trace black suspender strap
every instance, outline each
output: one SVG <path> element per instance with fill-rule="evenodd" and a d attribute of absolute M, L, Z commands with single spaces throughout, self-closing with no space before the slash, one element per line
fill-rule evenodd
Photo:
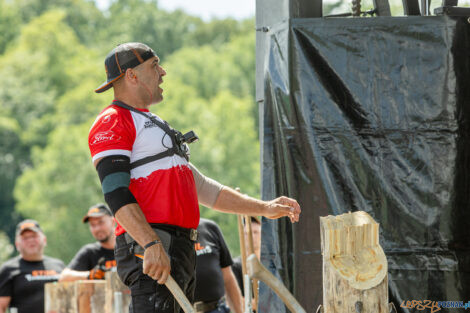
<path fill-rule="evenodd" d="M 149 119 L 167 133 L 171 137 L 172 133 L 173 133 L 170 129 L 169 125 L 165 122 L 161 122 L 151 115 L 148 115 L 141 111 L 122 102 L 115 100 L 114 99 L 113 104 L 123 108 L 134 112 L 142 115 Z"/>
<path fill-rule="evenodd" d="M 133 169 L 139 166 L 161 159 L 165 157 L 172 156 L 177 152 L 174 151 L 176 150 L 172 148 L 165 151 L 152 156 L 146 157 L 131 163 L 130 164 L 130 169 Z"/>
<path fill-rule="evenodd" d="M 176 136 L 176 131 L 169 126 L 165 121 L 161 122 L 151 115 L 148 115 L 141 111 L 122 102 L 115 100 L 111 103 L 120 107 L 142 115 L 149 119 L 153 123 L 162 129 L 170 138 L 172 142 L 173 146 L 165 151 L 152 156 L 146 157 L 139 160 L 135 161 L 130 164 L 130 168 L 133 169 L 139 166 L 167 157 L 177 154 L 187 159 L 189 158 L 185 155 L 181 155 L 180 150 L 176 141 L 175 134 Z"/>

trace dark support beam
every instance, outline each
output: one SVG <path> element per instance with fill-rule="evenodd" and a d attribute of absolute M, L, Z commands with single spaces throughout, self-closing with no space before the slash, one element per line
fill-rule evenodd
<path fill-rule="evenodd" d="M 307 0 L 290 0 L 290 8 L 289 17 L 294 18 L 305 18 L 322 17 L 322 13 L 323 1 L 321 0 L 305 1 Z"/>
<path fill-rule="evenodd" d="M 322 17 L 323 13 L 323 0 L 256 0 L 256 100 L 259 102 L 264 100 L 264 66 L 266 49 L 270 35 L 269 30 L 273 26 L 291 18 L 307 18 Z M 379 0 L 383 2 L 388 0 Z"/>
<path fill-rule="evenodd" d="M 460 16 L 470 17 L 470 8 L 466 7 L 446 6 L 442 7 L 439 7 L 434 9 L 434 14 L 437 15 Z"/>
<path fill-rule="evenodd" d="M 404 15 L 409 16 L 417 16 L 421 15 L 419 4 L 418 0 L 403 0 Z M 447 0 L 443 0 L 445 1 Z"/>
<path fill-rule="evenodd" d="M 458 0 L 443 0 L 442 2 L 442 6 L 457 6 L 458 4 Z"/>
<path fill-rule="evenodd" d="M 373 0 L 374 9 L 375 9 L 377 17 L 378 16 L 391 16 L 391 12 L 390 7 L 388 0 Z"/>

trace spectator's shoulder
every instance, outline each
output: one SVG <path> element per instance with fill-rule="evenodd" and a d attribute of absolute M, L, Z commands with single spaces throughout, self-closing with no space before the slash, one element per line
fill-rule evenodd
<path fill-rule="evenodd" d="M 21 256 L 16 256 L 4 262 L 0 267 L 0 271 L 8 270 L 13 269 L 19 268 L 20 264 Z"/>
<path fill-rule="evenodd" d="M 208 219 L 202 218 L 200 220 L 199 227 L 206 229 L 219 229 L 219 226 L 213 221 Z"/>
<path fill-rule="evenodd" d="M 60 260 L 60 259 L 48 256 L 45 255 L 43 259 L 44 263 L 46 263 L 50 266 L 61 267 L 61 268 L 65 268 L 65 266 L 62 260 Z"/>
<path fill-rule="evenodd" d="M 95 251 L 100 250 L 101 246 L 98 242 L 92 242 L 94 243 L 90 243 L 83 246 L 80 250 L 87 251 Z"/>

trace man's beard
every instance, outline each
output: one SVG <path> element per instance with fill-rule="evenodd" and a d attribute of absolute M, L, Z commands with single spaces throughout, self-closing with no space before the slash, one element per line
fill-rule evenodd
<path fill-rule="evenodd" d="M 107 236 L 102 239 L 98 239 L 98 240 L 100 243 L 104 243 L 108 241 L 110 239 L 111 235 L 109 235 Z"/>

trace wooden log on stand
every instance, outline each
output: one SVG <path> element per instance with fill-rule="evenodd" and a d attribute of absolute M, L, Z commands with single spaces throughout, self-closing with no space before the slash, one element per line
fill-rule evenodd
<path fill-rule="evenodd" d="M 323 313 L 389 313 L 388 292 L 387 261 L 383 250 L 379 244 L 379 224 L 374 221 L 370 215 L 365 212 L 361 211 L 335 216 L 320 217 L 321 237 L 321 247 L 323 259 Z"/>

